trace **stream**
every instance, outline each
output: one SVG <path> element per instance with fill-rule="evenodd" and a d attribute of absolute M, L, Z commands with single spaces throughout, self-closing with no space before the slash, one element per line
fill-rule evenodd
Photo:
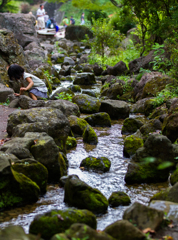
<path fill-rule="evenodd" d="M 124 180 L 124 179 L 130 159 L 123 156 L 123 148 L 124 140 L 121 131 L 123 120 L 113 121 L 111 128 L 94 127 L 98 137 L 98 143 L 96 146 L 83 143 L 82 138 L 77 138 L 77 147 L 67 152 L 67 158 L 69 161 L 69 165 L 68 174 L 74 174 L 78 175 L 80 179 L 84 181 L 92 187 L 99 189 L 108 199 L 113 191 L 123 191 L 129 195 L 132 203 L 136 201 L 148 205 L 150 197 L 154 195 L 155 193 L 164 189 L 169 186 L 169 182 L 154 184 L 141 184 L 127 185 Z M 69 206 L 63 202 L 64 196 L 64 189 L 55 184 L 56 185 L 48 185 L 47 193 L 39 198 L 37 203 L 22 207 L 0 212 L 0 228 L 4 228 L 10 224 L 17 225 L 21 225 L 27 234 L 28 232 L 30 223 L 37 214 L 41 214 L 53 209 L 65 209 Z M 109 172 L 100 174 L 98 173 L 83 171 L 79 168 L 81 161 L 88 156 L 101 157 L 107 157 L 111 162 L 111 167 Z M 102 230 L 108 225 L 118 220 L 122 219 L 123 212 L 128 207 L 121 206 L 116 208 L 112 208 L 108 207 L 108 210 L 105 214 L 97 216 L 97 229 Z M 98 87 L 101 83 L 97 83 L 91 90 L 94 88 L 98 91 Z M 67 83 L 65 83 L 61 85 L 66 87 Z M 132 117 L 137 117 L 137 115 L 132 115 Z M 84 115 L 80 116 L 84 118 Z"/>

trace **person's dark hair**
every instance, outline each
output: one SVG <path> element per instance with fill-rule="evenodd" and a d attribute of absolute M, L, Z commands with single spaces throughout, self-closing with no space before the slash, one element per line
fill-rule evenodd
<path fill-rule="evenodd" d="M 44 5 L 40 4 L 40 8 L 41 7 Z"/>
<path fill-rule="evenodd" d="M 10 79 L 15 79 L 16 81 L 18 80 L 23 76 L 24 70 L 22 67 L 16 64 L 12 64 L 8 69 L 8 74 Z"/>
<path fill-rule="evenodd" d="M 64 17 L 67 18 L 67 16 Z"/>

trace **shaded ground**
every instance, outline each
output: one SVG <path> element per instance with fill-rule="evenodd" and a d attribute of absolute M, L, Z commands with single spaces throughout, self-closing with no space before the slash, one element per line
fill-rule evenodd
<path fill-rule="evenodd" d="M 7 128 L 7 123 L 8 115 L 14 111 L 15 110 L 17 109 L 15 108 L 10 108 L 6 106 L 0 105 L 0 140 L 3 139 L 5 139 L 7 137 L 6 126 Z"/>

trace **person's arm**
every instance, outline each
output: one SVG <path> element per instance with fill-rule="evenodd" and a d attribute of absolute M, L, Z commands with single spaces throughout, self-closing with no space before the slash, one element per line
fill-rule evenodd
<path fill-rule="evenodd" d="M 26 91 L 30 89 L 31 89 L 34 84 L 34 83 L 30 77 L 27 77 L 26 79 L 28 83 L 29 83 L 27 87 L 21 87 L 20 90 L 20 94 L 21 96 L 21 91 Z"/>

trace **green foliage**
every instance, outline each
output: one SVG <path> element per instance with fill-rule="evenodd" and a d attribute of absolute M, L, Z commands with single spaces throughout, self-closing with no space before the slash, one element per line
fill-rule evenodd
<path fill-rule="evenodd" d="M 46 76 L 50 83 L 53 83 L 53 76 L 50 75 L 49 70 L 45 70 L 47 71 L 44 71 L 44 75 Z"/>
<path fill-rule="evenodd" d="M 87 16 L 88 22 L 89 20 L 92 25 L 93 25 L 93 20 L 92 20 L 93 18 L 96 22 L 97 19 L 100 19 L 102 22 L 102 19 L 107 19 L 108 17 L 106 12 L 100 11 L 90 11 L 89 9 Z"/>
<path fill-rule="evenodd" d="M 1 105 L 8 106 L 10 104 L 10 100 L 7 98 L 6 102 L 3 103 L 2 101 L 0 104 Z"/>
<path fill-rule="evenodd" d="M 59 93 L 56 94 L 59 95 L 54 98 L 59 99 L 67 100 L 71 102 L 72 102 L 72 96 L 73 98 L 72 94 L 67 93 L 63 92 Z"/>

